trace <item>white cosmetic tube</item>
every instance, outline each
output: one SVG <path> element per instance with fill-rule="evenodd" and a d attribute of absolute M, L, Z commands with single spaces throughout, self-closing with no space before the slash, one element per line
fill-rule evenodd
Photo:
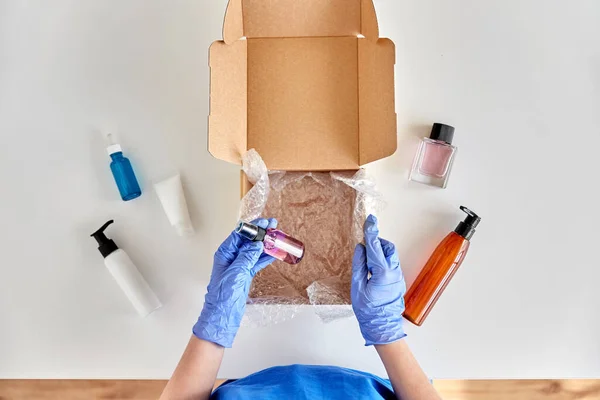
<path fill-rule="evenodd" d="M 194 229 L 189 214 L 181 182 L 180 173 L 161 182 L 154 184 L 154 188 L 166 214 L 170 223 L 175 229 L 178 235 L 183 237 L 194 235 Z"/>

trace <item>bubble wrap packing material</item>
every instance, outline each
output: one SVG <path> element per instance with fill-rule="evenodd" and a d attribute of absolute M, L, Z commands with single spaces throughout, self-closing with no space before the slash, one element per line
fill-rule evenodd
<path fill-rule="evenodd" d="M 249 221 L 262 216 L 277 218 L 281 230 L 302 241 L 305 245 L 305 256 L 299 264 L 291 265 L 278 260 L 255 275 L 249 295 L 247 313 L 249 324 L 264 325 L 292 318 L 303 306 L 312 305 L 315 312 L 326 322 L 352 315 L 350 303 L 351 262 L 355 245 L 363 240 L 362 227 L 368 213 L 376 214 L 384 205 L 374 183 L 363 170 L 344 172 L 269 172 L 259 155 L 253 148 L 242 157 L 243 169 L 253 186 L 241 201 L 240 220 Z"/>

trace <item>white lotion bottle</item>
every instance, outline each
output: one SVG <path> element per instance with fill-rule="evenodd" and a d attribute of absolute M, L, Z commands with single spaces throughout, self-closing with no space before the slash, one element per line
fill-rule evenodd
<path fill-rule="evenodd" d="M 140 316 L 145 317 L 162 306 L 160 301 L 150 287 L 131 260 L 125 251 L 119 249 L 115 242 L 105 236 L 104 230 L 115 221 L 110 220 L 90 236 L 95 238 L 99 245 L 98 249 L 104 258 L 105 265 L 136 310 Z"/>

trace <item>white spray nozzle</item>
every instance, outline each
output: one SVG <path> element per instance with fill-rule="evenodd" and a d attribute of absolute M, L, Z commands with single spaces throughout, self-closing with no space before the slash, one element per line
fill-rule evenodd
<path fill-rule="evenodd" d="M 114 134 L 109 132 L 105 136 L 107 144 L 107 151 L 109 155 L 119 152 L 122 152 L 121 146 L 117 143 L 116 144 L 115 136 Z"/>

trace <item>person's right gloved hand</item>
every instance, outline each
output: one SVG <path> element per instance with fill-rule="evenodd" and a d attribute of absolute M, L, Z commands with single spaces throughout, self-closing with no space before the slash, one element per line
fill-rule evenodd
<path fill-rule="evenodd" d="M 263 252 L 263 242 L 253 242 L 243 237 L 234 231 L 221 245 L 215 253 L 212 273 L 205 298 L 204 306 L 199 318 L 193 328 L 193 334 L 200 339 L 214 343 L 227 348 L 232 347 L 233 342 L 241 323 L 242 318 L 245 312 L 247 298 L 252 280 L 256 273 L 273 262 L 275 258 Z M 251 222 L 265 229 L 277 227 L 277 219 L 258 219 Z"/>
<path fill-rule="evenodd" d="M 376 216 L 369 215 L 364 226 L 364 238 L 365 244 L 357 244 L 353 259 L 352 283 L 351 294 L 352 306 L 367 346 L 377 344 L 387 344 L 401 339 L 406 336 L 403 329 L 404 296 L 406 291 L 406 286 L 395 247 L 392 243 L 384 239 L 380 239 Z"/>

